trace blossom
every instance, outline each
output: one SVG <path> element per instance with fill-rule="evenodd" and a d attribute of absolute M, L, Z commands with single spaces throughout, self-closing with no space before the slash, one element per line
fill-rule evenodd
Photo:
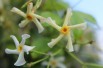
<path fill-rule="evenodd" d="M 39 5 L 35 5 L 33 8 L 33 3 L 32 2 L 28 2 L 27 5 L 27 12 L 25 13 L 18 9 L 19 8 L 13 7 L 11 11 L 15 13 L 20 15 L 21 16 L 25 18 L 25 20 L 21 21 L 21 24 L 20 22 L 19 27 L 23 27 L 27 25 L 30 21 L 33 21 L 37 27 L 38 28 L 38 32 L 41 33 L 44 29 L 44 28 L 40 23 L 38 20 L 38 19 L 41 20 L 45 20 L 45 18 L 39 15 L 33 13 L 37 11 L 36 10 L 40 5 L 40 3 L 36 3 Z M 40 2 L 41 2 L 41 1 L 40 0 Z"/>
<path fill-rule="evenodd" d="M 52 56 L 49 61 L 50 62 L 45 61 L 41 64 L 45 66 L 46 65 L 48 65 L 48 62 L 50 64 L 51 68 L 58 68 L 56 67 L 61 68 L 66 68 L 66 67 L 63 63 L 65 59 L 63 58 L 65 57 L 61 57 L 55 58 Z"/>
<path fill-rule="evenodd" d="M 71 9 L 67 9 L 67 13 L 62 27 L 57 25 L 54 20 L 52 20 L 49 16 L 48 20 L 48 24 L 55 28 L 56 29 L 60 32 L 60 34 L 57 38 L 50 40 L 52 41 L 48 43 L 48 46 L 51 48 L 61 40 L 64 36 L 68 38 L 68 41 L 66 47 L 69 51 L 70 52 L 74 51 L 72 41 L 71 34 L 71 30 L 77 28 L 75 29 L 79 29 L 84 28 L 82 29 L 86 28 L 86 23 L 83 23 L 75 25 L 71 25 L 71 26 L 67 24 L 70 24 L 70 19 L 72 14 Z"/>
<path fill-rule="evenodd" d="M 20 44 L 19 42 L 15 36 L 13 35 L 10 36 L 14 41 L 16 48 L 17 49 L 13 50 L 6 48 L 5 51 L 7 54 L 19 54 L 19 56 L 17 60 L 14 64 L 16 66 L 20 66 L 25 64 L 26 62 L 24 58 L 24 53 L 25 51 L 28 55 L 30 53 L 28 52 L 34 48 L 34 45 L 33 47 L 25 45 L 25 43 L 26 39 L 30 37 L 31 36 L 27 34 L 23 34 L 22 36 L 22 40 Z"/>

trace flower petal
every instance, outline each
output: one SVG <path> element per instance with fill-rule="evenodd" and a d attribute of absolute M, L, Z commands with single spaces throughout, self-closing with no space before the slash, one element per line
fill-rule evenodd
<path fill-rule="evenodd" d="M 13 50 L 6 48 L 5 51 L 7 54 L 18 54 L 20 53 L 16 50 Z"/>
<path fill-rule="evenodd" d="M 24 50 L 28 55 L 30 50 L 31 51 L 34 47 L 35 49 L 35 46 L 31 47 L 33 46 L 30 46 L 24 45 Z"/>
<path fill-rule="evenodd" d="M 62 56 L 55 59 L 59 62 L 64 62 L 65 61 L 65 57 L 63 56 Z"/>
<path fill-rule="evenodd" d="M 20 15 L 24 17 L 26 17 L 26 14 L 17 8 L 15 7 L 14 6 L 11 10 L 11 11 Z"/>
<path fill-rule="evenodd" d="M 67 12 L 64 22 L 63 26 L 65 25 L 69 25 L 67 24 L 70 23 L 70 19 L 72 15 L 72 12 L 70 8 L 69 9 L 68 7 Z"/>
<path fill-rule="evenodd" d="M 33 3 L 31 2 L 27 4 L 27 13 L 31 13 L 33 8 Z"/>
<path fill-rule="evenodd" d="M 47 19 L 46 18 L 36 14 L 34 14 L 32 15 L 41 21 L 42 24 L 42 22 L 46 22 Z"/>
<path fill-rule="evenodd" d="M 13 39 L 16 46 L 16 48 L 19 44 L 19 41 L 17 39 L 14 35 L 10 35 L 11 38 Z"/>
<path fill-rule="evenodd" d="M 24 45 L 27 38 L 30 38 L 30 35 L 28 34 L 23 34 L 22 36 L 22 40 L 20 44 Z"/>
<path fill-rule="evenodd" d="M 83 23 L 79 24 L 70 26 L 70 28 L 75 29 L 73 28 L 82 29 L 86 29 L 87 25 L 87 23 Z"/>
<path fill-rule="evenodd" d="M 42 0 L 37 0 L 36 5 L 34 7 L 35 10 L 39 8 L 41 4 Z"/>
<path fill-rule="evenodd" d="M 59 31 L 60 31 L 61 27 L 56 24 L 54 20 L 52 20 L 49 16 L 47 22 L 47 23 Z"/>
<path fill-rule="evenodd" d="M 38 29 L 38 32 L 41 33 L 44 29 L 44 28 L 36 18 L 34 18 L 36 19 L 32 21 L 36 24 L 36 25 Z"/>
<path fill-rule="evenodd" d="M 68 40 L 66 48 L 70 51 L 68 52 L 70 52 L 74 51 L 72 43 L 72 40 L 70 34 L 66 35 L 68 36 Z"/>
<path fill-rule="evenodd" d="M 60 34 L 57 38 L 50 40 L 52 41 L 48 43 L 48 46 L 51 48 L 58 42 L 62 39 L 64 35 L 62 34 Z"/>
<path fill-rule="evenodd" d="M 48 65 L 48 62 L 47 61 L 43 61 L 42 64 L 44 66 Z"/>
<path fill-rule="evenodd" d="M 19 55 L 18 59 L 17 60 L 14 65 L 16 66 L 20 66 L 25 64 L 26 62 L 24 58 L 24 52 L 21 52 Z"/>
<path fill-rule="evenodd" d="M 19 28 L 20 26 L 21 28 L 26 26 L 27 25 L 29 21 L 28 20 L 24 20 L 20 22 L 22 23 L 19 24 Z"/>
<path fill-rule="evenodd" d="M 62 68 L 67 68 L 66 65 L 65 65 L 62 63 L 58 62 L 57 67 Z"/>

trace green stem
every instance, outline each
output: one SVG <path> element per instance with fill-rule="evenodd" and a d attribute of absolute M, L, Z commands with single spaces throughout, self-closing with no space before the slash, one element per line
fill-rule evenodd
<path fill-rule="evenodd" d="M 84 62 L 82 61 L 72 53 L 69 53 L 70 57 L 71 56 L 77 61 L 81 64 L 84 64 Z"/>
<path fill-rule="evenodd" d="M 52 54 L 54 56 L 58 54 L 59 52 L 60 54 L 61 49 L 59 49 L 59 50 Z"/>
<path fill-rule="evenodd" d="M 39 54 L 48 55 L 48 54 L 40 52 L 35 50 L 36 51 L 32 51 L 38 53 Z"/>
<path fill-rule="evenodd" d="M 38 63 L 47 59 L 48 58 L 50 57 L 48 56 L 45 57 L 45 58 L 38 60 L 34 62 L 29 63 L 28 66 L 29 67 L 30 67 Z"/>
<path fill-rule="evenodd" d="M 83 68 L 86 68 L 88 66 L 92 66 L 96 67 L 103 68 L 103 65 L 100 65 L 92 63 L 86 63 L 82 61 L 72 53 L 68 53 L 70 52 L 67 53 L 71 56 L 82 65 L 83 65 Z"/>
<path fill-rule="evenodd" d="M 50 61 L 47 66 L 47 68 L 51 67 L 50 66 Z"/>
<path fill-rule="evenodd" d="M 92 66 L 96 67 L 103 68 L 103 65 L 100 65 L 92 63 L 84 63 L 84 65 L 88 66 Z"/>

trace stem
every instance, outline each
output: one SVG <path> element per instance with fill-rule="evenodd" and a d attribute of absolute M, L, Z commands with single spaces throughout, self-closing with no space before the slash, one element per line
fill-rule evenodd
<path fill-rule="evenodd" d="M 69 53 L 70 57 L 71 56 L 77 61 L 81 64 L 83 65 L 85 63 L 82 61 L 72 53 Z"/>
<path fill-rule="evenodd" d="M 59 50 L 52 54 L 54 56 L 58 54 L 59 52 L 60 54 L 61 49 L 59 49 Z"/>
<path fill-rule="evenodd" d="M 84 65 L 88 66 L 92 66 L 96 67 L 103 68 L 103 65 L 100 65 L 92 63 L 84 63 Z"/>
<path fill-rule="evenodd" d="M 82 65 L 83 65 L 83 68 L 87 68 L 85 67 L 90 66 L 96 67 L 103 68 L 103 65 L 100 65 L 92 63 L 86 63 L 82 61 L 72 53 L 68 53 L 70 52 L 67 53 L 71 56 Z"/>
<path fill-rule="evenodd" d="M 38 53 L 39 54 L 48 55 L 48 54 L 40 52 L 35 50 L 36 51 L 32 51 Z"/>
<path fill-rule="evenodd" d="M 50 61 L 47 66 L 47 68 L 51 67 L 50 66 Z"/>
<path fill-rule="evenodd" d="M 34 62 L 32 62 L 26 65 L 29 67 L 33 66 L 33 65 L 45 60 L 46 59 L 50 57 L 48 56 L 45 57 L 45 58 L 38 60 Z"/>

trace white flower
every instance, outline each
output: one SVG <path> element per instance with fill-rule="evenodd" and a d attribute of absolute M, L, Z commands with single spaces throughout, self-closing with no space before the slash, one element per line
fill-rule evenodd
<path fill-rule="evenodd" d="M 21 22 L 19 25 L 19 27 L 23 27 L 27 25 L 30 21 L 33 21 L 37 27 L 38 29 L 39 34 L 40 33 L 45 29 L 43 27 L 38 20 L 38 19 L 41 20 L 45 20 L 45 18 L 36 14 L 33 13 L 37 10 L 36 9 L 41 5 L 37 5 L 33 7 L 33 3 L 29 2 L 27 5 L 27 12 L 25 13 L 18 9 L 19 8 L 13 7 L 11 11 L 20 15 L 24 17 L 26 19 L 22 21 Z"/>
<path fill-rule="evenodd" d="M 52 68 L 58 68 L 56 67 L 61 68 L 66 68 L 66 67 L 63 63 L 65 59 L 63 58 L 65 57 L 56 57 L 58 58 L 51 57 L 49 61 L 50 62 L 44 61 L 42 64 L 42 65 L 47 66 L 49 63 L 51 67 Z"/>
<path fill-rule="evenodd" d="M 31 36 L 27 34 L 23 34 L 22 36 L 22 40 L 20 44 L 19 42 L 15 36 L 13 35 L 9 36 L 14 40 L 15 46 L 16 44 L 16 48 L 17 49 L 13 50 L 6 48 L 5 51 L 7 54 L 19 54 L 19 56 L 17 60 L 14 65 L 16 66 L 20 66 L 25 64 L 26 62 L 24 58 L 24 53 L 25 51 L 28 55 L 30 53 L 28 52 L 34 48 L 34 45 L 33 47 L 25 45 L 25 43 L 26 39 L 30 37 Z"/>
<path fill-rule="evenodd" d="M 64 22 L 63 26 L 61 27 L 56 24 L 54 20 L 52 20 L 49 16 L 48 20 L 48 24 L 49 24 L 60 32 L 60 34 L 57 38 L 50 40 L 52 41 L 48 43 L 48 45 L 51 49 L 56 43 L 57 45 L 57 41 L 58 43 L 65 35 L 68 39 L 67 46 L 66 47 L 69 51 L 70 52 L 74 51 L 72 44 L 71 34 L 71 30 L 75 28 L 77 29 L 81 29 L 82 27 L 82 29 L 86 28 L 86 23 L 83 23 L 75 25 L 69 26 L 68 24 L 70 23 L 70 19 L 72 14 L 71 9 L 68 9 L 67 12 Z"/>

